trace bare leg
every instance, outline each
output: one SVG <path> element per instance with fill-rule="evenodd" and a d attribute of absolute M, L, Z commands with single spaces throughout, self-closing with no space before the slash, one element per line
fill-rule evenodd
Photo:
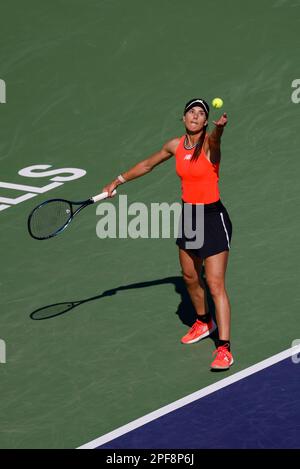
<path fill-rule="evenodd" d="M 228 261 L 229 251 L 224 251 L 220 253 L 209 257 L 204 260 L 205 266 L 206 281 L 210 290 L 216 309 L 216 316 L 219 333 L 219 338 L 222 340 L 230 340 L 230 321 L 231 315 L 229 299 L 225 287 L 225 275 Z"/>
<path fill-rule="evenodd" d="M 182 270 L 183 277 L 189 294 L 196 311 L 197 315 L 201 316 L 208 313 L 208 307 L 205 286 L 200 276 L 203 260 L 197 257 L 182 249 L 179 249 L 179 258 Z"/>

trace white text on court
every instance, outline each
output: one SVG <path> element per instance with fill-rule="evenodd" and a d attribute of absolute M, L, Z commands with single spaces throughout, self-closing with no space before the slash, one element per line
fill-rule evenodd
<path fill-rule="evenodd" d="M 32 178 L 40 178 L 54 176 L 49 181 L 54 181 L 42 187 L 21 184 L 17 183 L 5 182 L 0 181 L 1 194 L 2 196 L 2 190 L 12 190 L 25 192 L 25 194 L 14 197 L 16 198 L 0 196 L 0 212 L 25 201 L 38 195 L 45 193 L 62 185 L 66 182 L 80 178 L 86 174 L 85 170 L 77 168 L 63 168 L 48 170 L 52 165 L 35 165 L 18 170 L 20 176 Z"/>

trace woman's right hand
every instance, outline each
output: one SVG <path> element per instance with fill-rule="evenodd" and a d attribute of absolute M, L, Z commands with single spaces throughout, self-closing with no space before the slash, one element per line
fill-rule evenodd
<path fill-rule="evenodd" d="M 102 190 L 102 192 L 108 192 L 108 198 L 115 197 L 112 194 L 112 193 L 116 187 L 120 184 L 118 180 L 114 180 L 109 184 L 105 186 Z"/>

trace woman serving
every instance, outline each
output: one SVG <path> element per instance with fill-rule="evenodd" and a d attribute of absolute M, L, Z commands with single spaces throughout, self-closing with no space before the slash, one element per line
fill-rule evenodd
<path fill-rule="evenodd" d="M 228 119 L 225 112 L 218 121 L 214 121 L 215 127 L 210 134 L 206 131 L 208 123 L 209 106 L 204 99 L 194 98 L 185 105 L 183 116 L 183 122 L 185 126 L 185 134 L 180 137 L 174 138 L 165 143 L 160 150 L 120 175 L 103 189 L 111 197 L 114 189 L 119 185 L 149 173 L 154 167 L 174 156 L 176 161 L 176 171 L 181 180 L 183 210 L 182 211 L 182 222 L 184 226 L 188 222 L 194 225 L 197 205 L 203 205 L 203 215 L 204 243 L 197 249 L 191 248 L 191 239 L 185 236 L 185 230 L 176 240 L 179 250 L 179 258 L 182 270 L 183 278 L 197 314 L 197 319 L 185 336 L 180 340 L 184 344 L 192 344 L 211 334 L 217 328 L 208 310 L 206 288 L 200 276 L 201 267 L 204 262 L 206 280 L 215 305 L 217 323 L 219 335 L 218 347 L 214 353 L 214 359 L 211 365 L 211 369 L 227 369 L 234 363 L 230 347 L 230 304 L 225 285 L 225 277 L 232 233 L 232 224 L 228 213 L 221 201 L 218 184 L 221 153 L 220 147 L 222 134 Z M 185 219 L 185 208 L 188 204 L 191 210 L 192 217 L 190 221 Z"/>

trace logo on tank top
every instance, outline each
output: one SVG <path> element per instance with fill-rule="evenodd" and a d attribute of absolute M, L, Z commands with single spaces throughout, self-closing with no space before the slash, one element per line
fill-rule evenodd
<path fill-rule="evenodd" d="M 184 156 L 184 160 L 190 160 L 192 158 L 192 154 L 188 154 Z"/>

